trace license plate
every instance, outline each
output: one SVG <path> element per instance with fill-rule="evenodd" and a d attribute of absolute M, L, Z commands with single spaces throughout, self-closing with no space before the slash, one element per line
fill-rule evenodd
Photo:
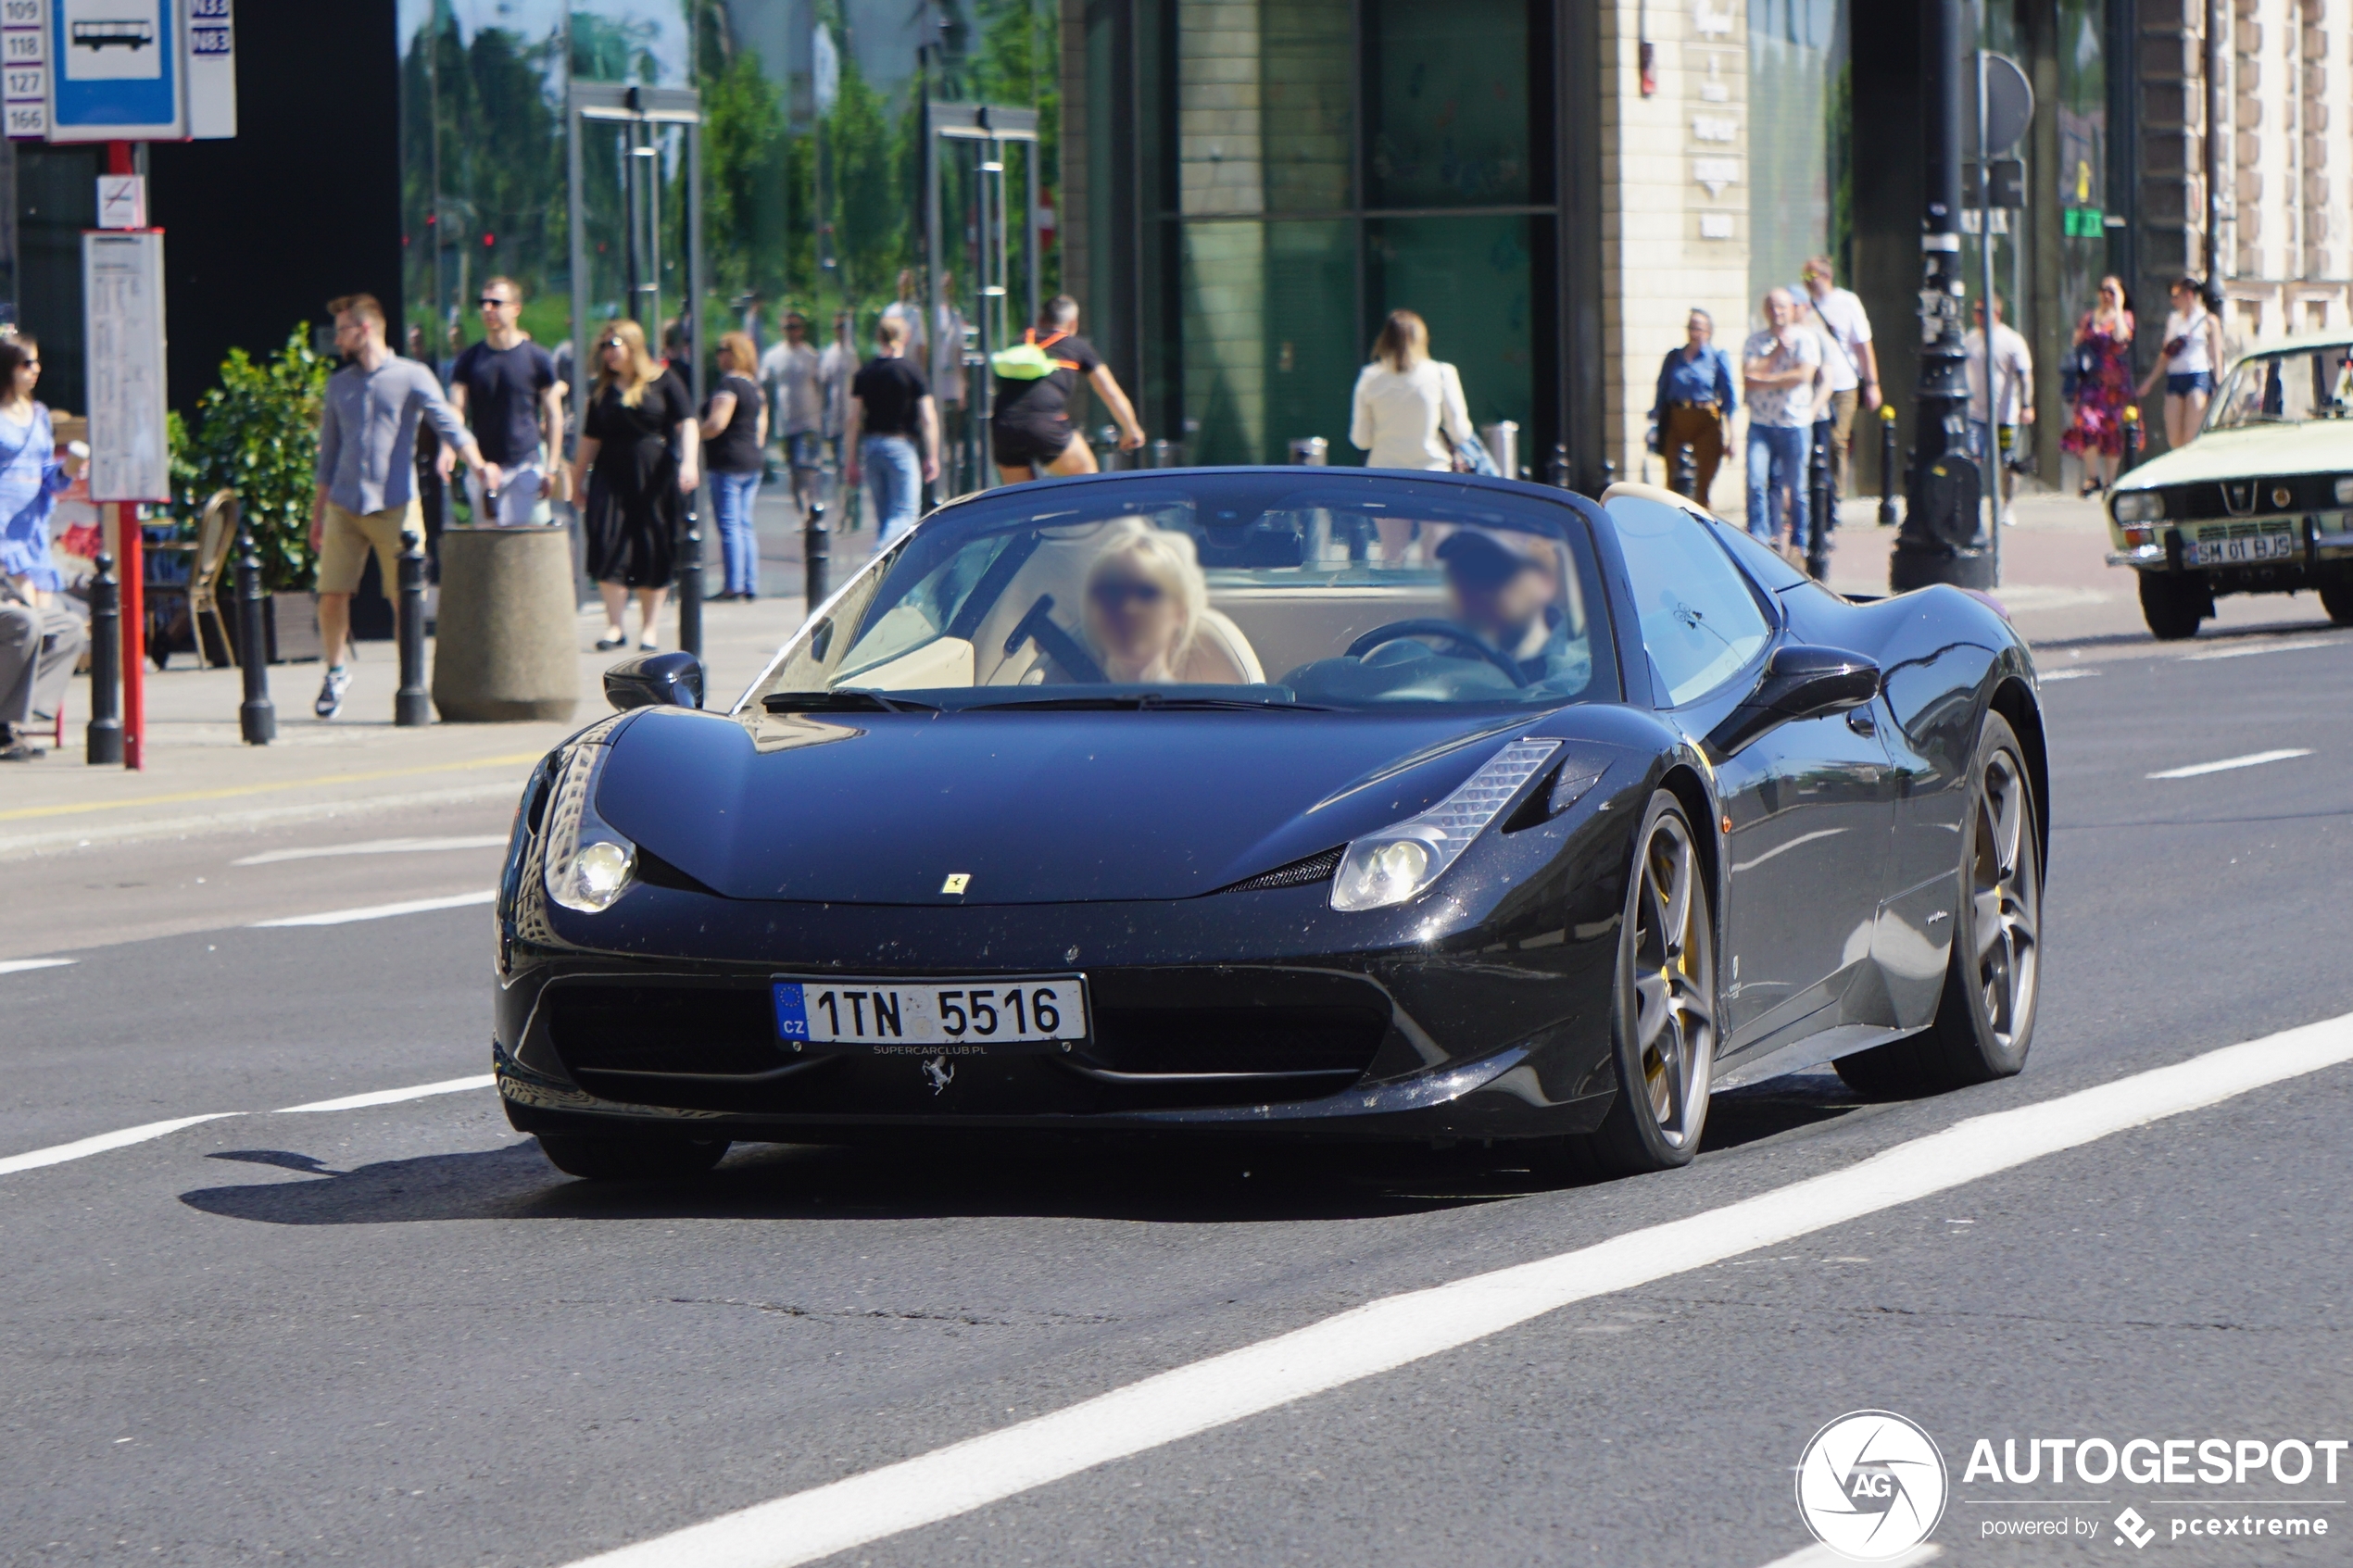
<path fill-rule="evenodd" d="M 2280 559 L 2302 554 L 2301 543 L 2293 533 L 2278 532 L 2183 544 L 2184 565 L 2209 566 Z"/>
<path fill-rule="evenodd" d="M 1049 1051 L 1086 1041 L 1088 1035 L 1088 1008 L 1083 976 L 1066 975 L 925 980 L 843 977 L 775 979 L 772 982 L 777 1036 L 787 1043 L 847 1047 L 882 1055 L 967 1055 Z"/>

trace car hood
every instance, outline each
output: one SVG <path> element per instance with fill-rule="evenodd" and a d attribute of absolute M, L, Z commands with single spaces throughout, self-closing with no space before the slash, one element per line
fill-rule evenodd
<path fill-rule="evenodd" d="M 2257 425 L 2204 433 L 2187 446 L 2171 450 L 2137 467 L 2118 482 L 2118 490 L 2140 490 L 2187 483 L 2353 469 L 2353 420 L 2311 420 L 2296 425 Z"/>
<path fill-rule="evenodd" d="M 1445 715 L 1425 718 L 1307 712 L 1075 712 L 724 716 L 651 709 L 614 734 L 596 803 L 606 822 L 659 859 L 727 897 L 872 904 L 997 904 L 1179 898 L 1202 894 L 1324 851 L 1423 809 L 1453 790 L 1510 738 L 1538 729 L 1561 734 L 1561 715 Z M 969 877 L 962 896 L 943 891 L 951 875 Z"/>

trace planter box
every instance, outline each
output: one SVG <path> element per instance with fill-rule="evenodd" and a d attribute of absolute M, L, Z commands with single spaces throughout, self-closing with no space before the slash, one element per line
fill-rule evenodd
<path fill-rule="evenodd" d="M 318 625 L 315 593 L 289 592 L 269 596 L 264 602 L 264 625 L 268 660 L 271 664 L 315 661 L 322 657 L 322 644 Z"/>

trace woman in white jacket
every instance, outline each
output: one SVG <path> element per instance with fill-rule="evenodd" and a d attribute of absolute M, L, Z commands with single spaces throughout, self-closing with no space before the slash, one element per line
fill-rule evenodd
<path fill-rule="evenodd" d="M 1354 388 L 1351 444 L 1367 452 L 1365 467 L 1451 471 L 1457 444 L 1473 438 L 1464 391 L 1455 366 L 1429 358 L 1427 323 L 1412 310 L 1392 311 L 1374 348 L 1374 361 L 1364 368 Z"/>
<path fill-rule="evenodd" d="M 1374 361 L 1364 368 L 1353 390 L 1351 444 L 1366 452 L 1365 467 L 1449 472 L 1456 467 L 1455 447 L 1473 437 L 1464 390 L 1455 366 L 1429 358 L 1428 326 L 1416 312 L 1392 310 L 1374 348 Z M 1390 561 L 1403 558 L 1410 544 L 1410 523 L 1400 521 L 1391 538 L 1391 523 L 1382 523 L 1382 556 Z"/>

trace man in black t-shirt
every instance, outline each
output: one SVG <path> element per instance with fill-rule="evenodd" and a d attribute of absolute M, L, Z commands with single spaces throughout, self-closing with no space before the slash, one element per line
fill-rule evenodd
<path fill-rule="evenodd" d="M 996 374 L 991 429 L 992 452 L 1005 483 L 1017 483 L 1046 474 L 1067 475 L 1098 471 L 1092 450 L 1074 429 L 1067 409 L 1082 380 L 1092 387 L 1120 428 L 1120 448 L 1131 452 L 1142 446 L 1146 435 L 1118 382 L 1089 344 L 1076 334 L 1079 307 L 1071 296 L 1060 295 L 1047 303 L 1026 341 L 1053 362 L 1050 371 L 1034 379 Z"/>
<path fill-rule="evenodd" d="M 486 335 L 459 353 L 450 371 L 449 401 L 472 427 L 487 465 L 484 477 L 497 495 L 495 508 L 485 496 L 483 480 L 470 480 L 470 495 L 477 525 L 521 525 L 545 520 L 544 500 L 560 497 L 563 467 L 550 457 L 561 452 L 564 387 L 552 357 L 520 331 L 521 289 L 511 280 L 496 276 L 484 284 L 479 302 Z"/>
<path fill-rule="evenodd" d="M 852 380 L 845 440 L 848 483 L 854 488 L 871 472 L 875 493 L 877 552 L 913 521 L 922 509 L 922 484 L 937 480 L 939 420 L 935 400 L 920 371 L 905 357 L 907 332 L 903 320 L 887 316 L 876 325 L 878 357 L 860 368 Z"/>

